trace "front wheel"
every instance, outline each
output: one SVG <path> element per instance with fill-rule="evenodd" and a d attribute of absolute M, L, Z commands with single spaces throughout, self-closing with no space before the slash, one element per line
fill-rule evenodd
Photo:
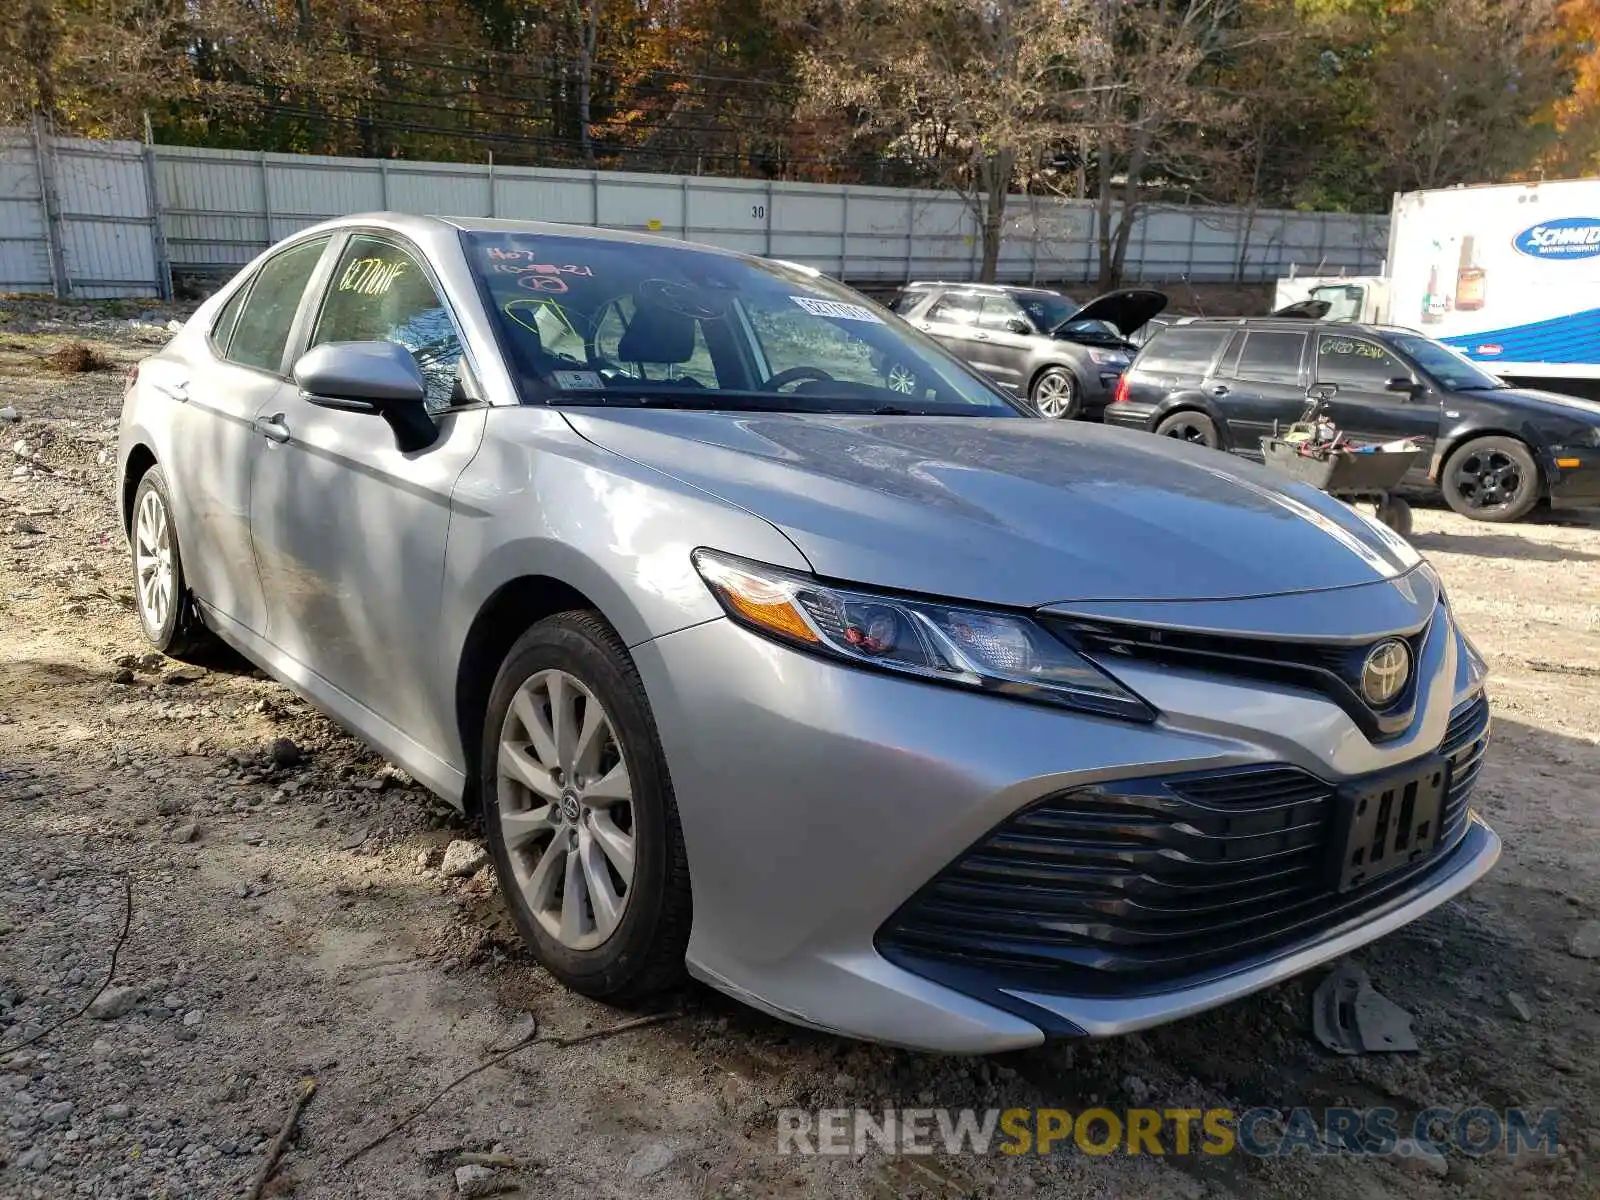
<path fill-rule="evenodd" d="M 1538 502 L 1540 490 L 1540 477 L 1531 452 L 1521 440 L 1504 436 L 1487 436 L 1468 441 L 1451 454 L 1442 471 L 1441 486 L 1446 503 L 1456 512 L 1473 519 L 1489 522 L 1511 522 L 1523 518 Z"/>
<path fill-rule="evenodd" d="M 188 591 L 168 486 L 161 468 L 153 465 L 143 476 L 135 492 L 129 536 L 136 608 L 144 635 L 155 649 L 173 658 L 183 659 L 204 648 L 208 638 Z"/>
<path fill-rule="evenodd" d="M 1030 392 L 1030 398 L 1036 409 L 1045 417 L 1057 419 L 1070 419 L 1078 415 L 1081 407 L 1081 401 L 1077 384 L 1071 372 L 1064 368 L 1052 367 L 1044 371 L 1035 379 Z"/>
<path fill-rule="evenodd" d="M 1207 414 L 1192 410 L 1185 410 L 1166 417 L 1156 427 L 1154 432 L 1158 435 L 1212 448 L 1219 448 L 1220 440 L 1215 423 Z"/>
<path fill-rule="evenodd" d="M 487 837 L 502 893 L 520 931 L 541 963 L 566 986 L 586 995 L 619 1004 L 640 1000 L 681 980 L 692 911 L 687 860 L 666 764 L 638 673 L 619 638 L 596 614 L 576 610 L 554 616 L 532 626 L 510 650 L 492 691 L 486 717 L 481 779 Z"/>

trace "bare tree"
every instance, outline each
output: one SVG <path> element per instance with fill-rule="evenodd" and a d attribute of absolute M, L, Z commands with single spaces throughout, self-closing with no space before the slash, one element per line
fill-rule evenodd
<path fill-rule="evenodd" d="M 1092 60 L 1084 91 L 1081 123 L 1090 130 L 1096 201 L 1100 287 L 1116 287 L 1122 279 L 1131 237 L 1153 194 L 1191 193 L 1204 168 L 1225 157 L 1225 147 L 1210 135 L 1238 118 L 1239 105 L 1204 77 L 1225 50 L 1239 50 L 1247 40 L 1237 30 L 1239 0 L 1090 0 L 1094 40 L 1111 51 Z"/>
<path fill-rule="evenodd" d="M 992 281 L 996 274 L 1008 196 L 1014 185 L 1028 183 L 1047 156 L 1071 137 L 1074 101 L 1085 64 L 1097 51 L 1084 16 L 1083 0 L 837 0 L 803 60 L 802 72 L 810 107 L 847 115 L 857 135 L 878 138 L 891 154 L 915 161 L 929 180 L 958 190 L 966 200 L 982 241 L 981 280 Z"/>

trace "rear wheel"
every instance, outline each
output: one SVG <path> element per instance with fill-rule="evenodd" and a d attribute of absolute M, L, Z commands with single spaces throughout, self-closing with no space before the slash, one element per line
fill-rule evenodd
<path fill-rule="evenodd" d="M 1043 416 L 1059 419 L 1070 419 L 1077 416 L 1081 408 L 1081 399 L 1076 381 L 1069 369 L 1058 367 L 1051 367 L 1042 372 L 1034 381 L 1030 391 L 1030 398 L 1034 406 Z"/>
<path fill-rule="evenodd" d="M 188 591 L 168 487 L 162 469 L 153 465 L 143 476 L 135 492 L 129 538 L 136 608 L 145 637 L 155 649 L 173 658 L 187 658 L 205 647 L 209 639 Z"/>
<path fill-rule="evenodd" d="M 549 618 L 531 627 L 509 652 L 492 692 L 486 719 L 481 783 L 488 841 L 502 892 L 519 930 L 544 966 L 565 985 L 586 995 L 620 1004 L 641 999 L 681 980 L 691 912 L 687 862 L 670 780 L 644 692 L 631 659 L 616 635 L 596 614 L 572 611 Z"/>
<path fill-rule="evenodd" d="M 1216 449 L 1220 443 L 1215 423 L 1204 413 L 1193 410 L 1184 410 L 1164 418 L 1154 429 L 1155 434 Z"/>
<path fill-rule="evenodd" d="M 1504 436 L 1487 436 L 1466 442 L 1451 454 L 1442 471 L 1441 486 L 1445 500 L 1453 510 L 1472 519 L 1490 522 L 1510 522 L 1523 518 L 1538 502 L 1541 484 L 1536 464 L 1528 447 L 1518 439 Z"/>

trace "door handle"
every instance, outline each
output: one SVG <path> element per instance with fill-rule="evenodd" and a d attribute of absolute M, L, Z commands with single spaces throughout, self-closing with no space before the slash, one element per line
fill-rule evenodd
<path fill-rule="evenodd" d="M 1215 396 L 1224 396 L 1228 394 L 1231 388 L 1224 384 L 1216 384 L 1210 390 L 1211 394 Z"/>
<path fill-rule="evenodd" d="M 990 340 L 989 334 L 982 332 L 978 332 L 974 334 L 974 340 L 982 341 L 986 341 Z"/>
<path fill-rule="evenodd" d="M 254 422 L 256 429 L 272 442 L 279 443 L 286 443 L 290 437 L 290 430 L 284 422 L 284 413 L 278 413 L 271 416 L 258 416 Z"/>
<path fill-rule="evenodd" d="M 188 384 L 184 379 L 170 384 L 158 382 L 154 384 L 156 389 L 171 399 L 180 403 L 187 402 L 188 398 L 187 390 Z"/>

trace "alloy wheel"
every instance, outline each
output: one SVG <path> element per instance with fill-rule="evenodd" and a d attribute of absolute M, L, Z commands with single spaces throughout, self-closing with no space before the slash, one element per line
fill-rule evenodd
<path fill-rule="evenodd" d="M 1034 401 L 1040 412 L 1047 417 L 1060 418 L 1069 414 L 1074 405 L 1075 398 L 1073 384 L 1069 377 L 1059 372 L 1053 372 L 1041 377 L 1034 390 Z"/>
<path fill-rule="evenodd" d="M 520 686 L 506 715 L 499 740 L 497 801 L 500 827 L 515 881 L 533 916 L 552 938 L 572 950 L 593 950 L 614 934 L 630 898 L 636 856 L 631 784 L 613 721 L 590 689 L 565 671 L 551 669 L 538 672 Z"/>
<path fill-rule="evenodd" d="M 1517 501 L 1524 485 L 1522 469 L 1508 454 L 1496 449 L 1474 450 L 1463 455 L 1452 471 L 1454 487 L 1470 508 L 1489 510 L 1505 507 Z"/>
<path fill-rule="evenodd" d="M 158 491 L 151 489 L 145 493 L 135 518 L 134 553 L 137 599 L 148 628 L 160 630 L 165 627 L 175 596 L 171 526 L 165 506 Z"/>
<path fill-rule="evenodd" d="M 886 381 L 888 389 L 898 393 L 910 395 L 916 391 L 916 376 L 903 364 L 898 363 L 890 368 Z"/>
<path fill-rule="evenodd" d="M 1203 446 L 1209 444 L 1206 431 L 1194 422 L 1180 421 L 1165 428 L 1164 432 L 1165 436 Z"/>

